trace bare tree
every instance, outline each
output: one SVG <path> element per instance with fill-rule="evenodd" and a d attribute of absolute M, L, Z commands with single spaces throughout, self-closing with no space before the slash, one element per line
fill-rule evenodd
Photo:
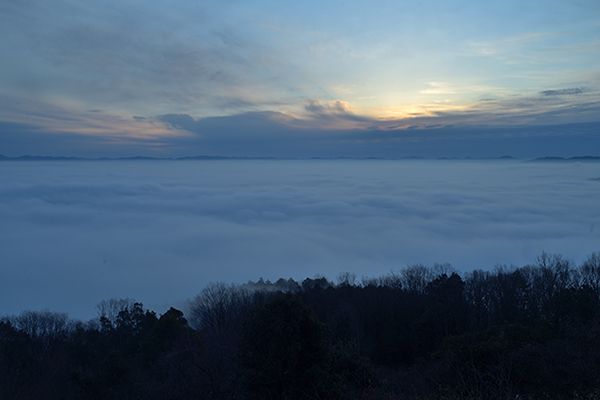
<path fill-rule="evenodd" d="M 120 314 L 124 311 L 128 313 L 134 309 L 136 303 L 133 299 L 127 298 L 122 298 L 120 299 L 114 298 L 107 300 L 103 300 L 96 305 L 96 309 L 102 328 L 107 329 L 115 329 L 118 323 Z"/>
<path fill-rule="evenodd" d="M 349 272 L 342 272 L 337 275 L 337 285 L 340 286 L 355 286 L 356 282 L 357 276 L 355 273 Z"/>
<path fill-rule="evenodd" d="M 190 307 L 190 312 L 191 316 L 190 320 L 191 326 L 199 330 L 206 330 L 222 336 L 230 333 L 233 328 L 237 325 L 251 304 L 251 297 L 248 291 L 234 284 L 229 284 L 222 282 L 217 282 L 208 284 L 192 301 Z"/>
<path fill-rule="evenodd" d="M 596 294 L 600 295 L 600 252 L 593 252 L 584 262 L 579 269 L 581 284 L 590 287 Z"/>
<path fill-rule="evenodd" d="M 27 334 L 32 338 L 44 342 L 62 337 L 70 332 L 71 326 L 67 313 L 52 312 L 47 309 L 42 311 L 24 311 L 16 317 L 13 317 L 9 320 L 16 329 Z"/>
<path fill-rule="evenodd" d="M 413 292 L 423 294 L 428 283 L 429 283 L 433 280 L 434 276 L 434 271 L 425 266 L 421 264 L 414 264 L 416 265 L 409 266 L 401 270 L 402 281 L 403 283 L 403 288 L 409 292 Z"/>
<path fill-rule="evenodd" d="M 244 318 L 252 303 L 250 292 L 234 284 L 227 284 L 223 282 L 218 282 L 207 285 L 192 301 L 190 307 L 190 325 L 199 331 L 203 345 L 203 350 L 196 363 L 201 372 L 214 398 L 233 398 L 240 381 L 240 371 L 235 359 L 236 345 L 240 327 Z"/>

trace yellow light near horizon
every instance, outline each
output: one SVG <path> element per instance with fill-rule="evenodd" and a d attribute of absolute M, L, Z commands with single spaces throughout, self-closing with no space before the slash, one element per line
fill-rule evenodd
<path fill-rule="evenodd" d="M 462 105 L 445 103 L 424 103 L 420 105 L 416 105 L 391 107 L 372 109 L 367 113 L 374 118 L 381 120 L 387 120 L 391 121 L 396 120 L 411 119 L 416 118 L 439 117 L 439 113 L 452 112 L 463 112 L 473 108 L 471 105 L 463 104 Z"/>

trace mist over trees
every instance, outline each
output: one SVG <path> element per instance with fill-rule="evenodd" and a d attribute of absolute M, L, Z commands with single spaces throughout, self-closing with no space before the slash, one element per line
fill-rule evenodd
<path fill-rule="evenodd" d="M 351 272 L 340 273 L 334 282 L 321 276 L 299 282 L 282 278 L 274 282 L 260 280 L 242 285 L 220 282 L 208 284 L 192 301 L 188 315 L 172 308 L 160 316 L 131 299 L 108 299 L 97 304 L 97 318 L 86 322 L 69 319 L 65 313 L 49 311 L 24 311 L 20 315 L 0 317 L 0 398 L 5 399 L 438 399 L 494 399 L 525 398 L 538 399 L 599 398 L 600 390 L 600 253 L 593 253 L 579 266 L 559 255 L 543 253 L 532 264 L 521 267 L 496 266 L 492 271 L 476 270 L 461 274 L 448 264 L 414 265 L 377 277 L 358 277 Z"/>

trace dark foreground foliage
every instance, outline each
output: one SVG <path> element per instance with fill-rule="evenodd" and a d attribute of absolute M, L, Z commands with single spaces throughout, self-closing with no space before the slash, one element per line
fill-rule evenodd
<path fill-rule="evenodd" d="M 86 323 L 70 320 L 65 313 L 26 311 L 17 316 L 0 318 L 0 399 L 385 399 L 600 399 L 600 253 L 594 253 L 579 267 L 559 256 L 542 254 L 533 265 L 518 268 L 497 267 L 492 271 L 473 271 L 461 276 L 446 264 L 428 268 L 417 264 L 378 278 L 364 278 L 360 283 L 352 273 L 341 274 L 335 284 L 324 278 L 307 279 L 300 283 L 282 279 L 274 283 L 262 281 L 240 286 L 222 283 L 209 284 L 193 301 L 188 316 L 173 308 L 160 316 L 129 299 L 112 299 L 98 304 L 98 318 Z"/>

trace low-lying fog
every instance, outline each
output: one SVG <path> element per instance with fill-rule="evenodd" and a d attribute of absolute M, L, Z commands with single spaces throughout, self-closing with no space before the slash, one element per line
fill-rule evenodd
<path fill-rule="evenodd" d="M 94 306 L 104 298 L 131 297 L 158 311 L 195 295 L 210 281 L 245 282 L 249 280 L 289 278 L 300 280 L 320 274 L 333 280 L 342 271 L 353 271 L 359 276 L 377 276 L 407 265 L 450 262 L 459 271 L 493 268 L 497 264 L 526 265 L 542 252 L 559 253 L 579 264 L 586 256 L 600 249 L 600 163 L 547 163 L 516 161 L 393 160 L 268 160 L 156 161 L 41 161 L 0 163 L 0 315 L 15 314 L 25 309 L 63 311 L 75 318 L 88 319 L 95 316 Z"/>

